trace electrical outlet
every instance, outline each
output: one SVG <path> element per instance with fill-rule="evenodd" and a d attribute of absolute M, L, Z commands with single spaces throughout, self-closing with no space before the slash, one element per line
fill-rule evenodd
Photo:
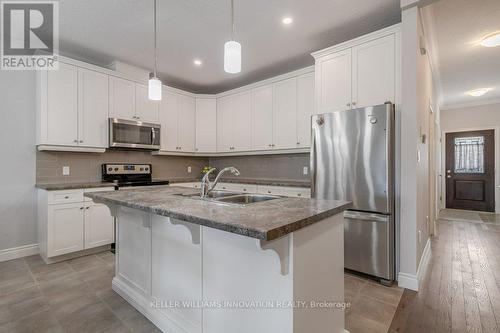
<path fill-rule="evenodd" d="M 422 239 L 422 235 L 421 230 L 418 230 L 418 239 L 419 245 L 421 243 Z"/>
<path fill-rule="evenodd" d="M 68 166 L 63 166 L 62 170 L 63 176 L 69 176 L 70 174 L 70 167 Z"/>
<path fill-rule="evenodd" d="M 307 175 L 308 173 L 308 167 L 306 166 L 304 167 L 303 168 L 303 175 Z"/>
<path fill-rule="evenodd" d="M 192 172 L 191 166 L 188 166 L 187 168 L 187 172 L 190 173 Z"/>

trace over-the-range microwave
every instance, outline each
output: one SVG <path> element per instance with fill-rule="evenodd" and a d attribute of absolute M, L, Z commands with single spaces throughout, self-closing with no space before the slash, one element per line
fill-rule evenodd
<path fill-rule="evenodd" d="M 159 124 L 113 118 L 109 118 L 109 146 L 112 148 L 116 147 L 127 148 L 145 149 L 156 150 L 160 150 L 160 145 L 161 125 Z"/>

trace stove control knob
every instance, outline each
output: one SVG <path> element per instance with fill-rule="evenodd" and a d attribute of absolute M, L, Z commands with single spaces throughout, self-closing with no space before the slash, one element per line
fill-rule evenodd
<path fill-rule="evenodd" d="M 147 167 L 146 166 L 145 171 L 149 171 L 149 168 Z"/>
<path fill-rule="evenodd" d="M 140 171 L 144 171 L 144 167 L 143 169 L 141 166 Z"/>
<path fill-rule="evenodd" d="M 114 171 L 118 171 L 119 170 L 117 166 L 116 168 L 115 166 Z"/>
<path fill-rule="evenodd" d="M 112 171 L 114 169 L 110 167 L 109 166 L 108 171 Z"/>

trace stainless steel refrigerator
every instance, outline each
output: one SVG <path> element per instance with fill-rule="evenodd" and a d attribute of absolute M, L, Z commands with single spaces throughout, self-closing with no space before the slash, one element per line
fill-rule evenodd
<path fill-rule="evenodd" d="M 384 283 L 389 283 L 394 280 L 395 263 L 394 190 L 394 105 L 390 103 L 345 111 L 322 114 L 312 116 L 312 141 L 310 158 L 311 160 L 312 196 L 318 198 L 353 201 L 352 209 L 345 212 L 344 236 L 345 268 L 377 277 Z"/>

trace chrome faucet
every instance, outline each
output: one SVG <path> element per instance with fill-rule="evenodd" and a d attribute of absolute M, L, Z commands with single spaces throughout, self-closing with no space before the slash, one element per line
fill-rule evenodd
<path fill-rule="evenodd" d="M 213 190 L 219 181 L 222 176 L 225 172 L 229 171 L 234 175 L 239 176 L 240 174 L 239 170 L 238 170 L 234 167 L 226 167 L 219 172 L 211 187 L 210 184 L 209 176 L 213 171 L 217 170 L 215 168 L 211 168 L 204 176 L 201 181 L 201 197 L 204 198 L 208 196 L 209 192 Z"/>

